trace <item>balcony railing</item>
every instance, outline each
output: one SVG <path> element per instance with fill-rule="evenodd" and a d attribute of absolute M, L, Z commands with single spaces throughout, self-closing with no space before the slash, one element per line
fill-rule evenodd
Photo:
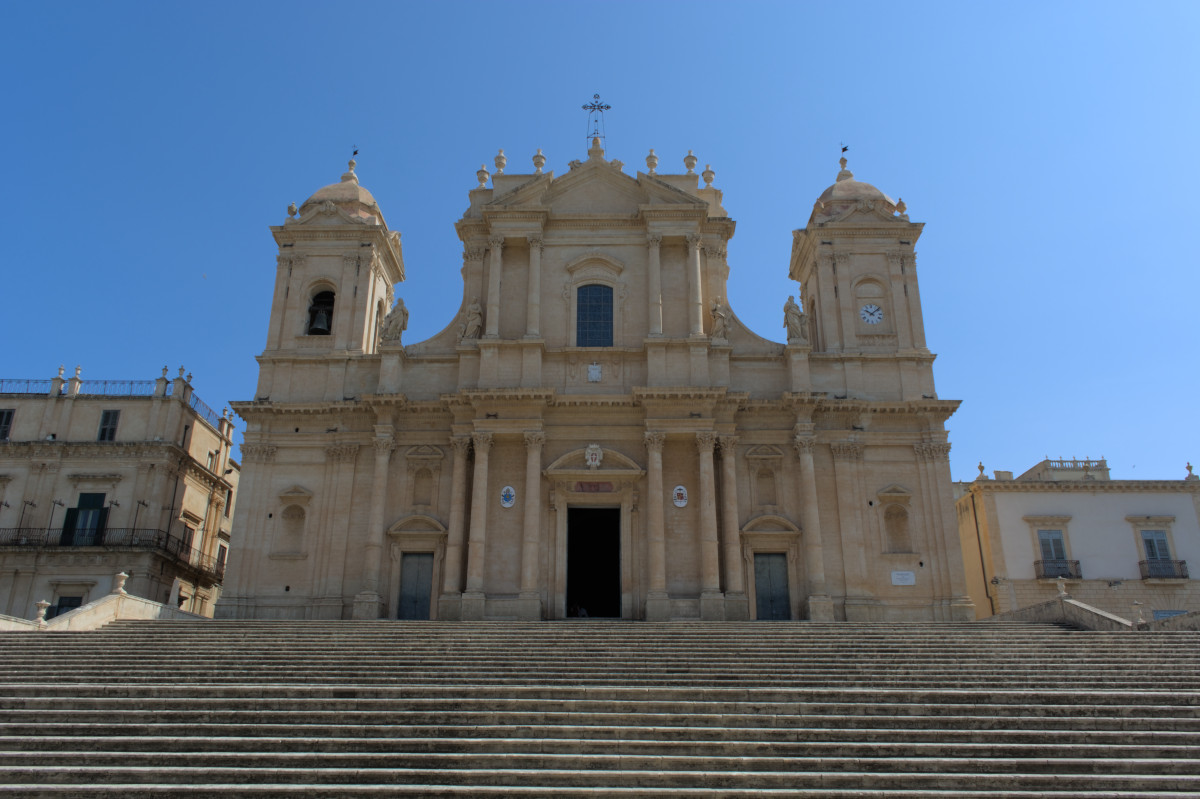
<path fill-rule="evenodd" d="M 153 396 L 156 389 L 156 381 L 152 380 L 84 380 L 80 382 L 79 394 L 95 396 Z"/>
<path fill-rule="evenodd" d="M 153 551 L 165 556 L 177 566 L 201 578 L 220 583 L 224 576 L 225 564 L 217 559 L 185 545 L 184 541 L 161 530 L 144 528 L 111 528 L 95 531 L 76 530 L 72 532 L 65 532 L 60 529 L 30 528 L 0 528 L 0 546 L 53 548 L 104 547 L 140 549 Z"/>
<path fill-rule="evenodd" d="M 1142 579 L 1188 579 L 1189 576 L 1186 561 L 1178 560 L 1155 559 L 1139 561 L 1139 565 Z"/>
<path fill-rule="evenodd" d="M 1034 562 L 1035 574 L 1038 579 L 1051 578 L 1082 579 L 1079 560 L 1054 559 L 1052 560 L 1039 560 Z"/>
<path fill-rule="evenodd" d="M 30 379 L 0 379 L 0 394 L 48 394 L 52 387 L 52 380 Z"/>

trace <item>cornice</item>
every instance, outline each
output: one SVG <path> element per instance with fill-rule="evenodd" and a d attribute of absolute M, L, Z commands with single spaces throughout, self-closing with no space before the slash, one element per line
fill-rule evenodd
<path fill-rule="evenodd" d="M 265 400 L 255 400 L 253 401 L 240 401 L 229 403 L 234 411 L 245 420 L 257 417 L 288 415 L 318 415 L 330 413 L 351 413 L 372 414 L 371 408 L 362 401 L 337 401 L 314 403 L 288 403 Z M 394 395 L 397 400 L 395 404 L 402 406 L 404 395 Z"/>
<path fill-rule="evenodd" d="M 1172 480 L 1120 480 L 1098 481 L 1031 481 L 1027 482 L 984 480 L 976 480 L 967 486 L 970 491 L 976 493 L 996 492 L 1019 493 L 1119 493 L 1153 492 L 1158 493 L 1200 493 L 1200 481 Z"/>
<path fill-rule="evenodd" d="M 510 389 L 475 390 L 463 390 L 459 395 L 470 404 L 493 401 L 534 401 L 551 405 L 556 393 L 554 389 L 528 388 L 512 388 Z"/>
<path fill-rule="evenodd" d="M 722 399 L 729 393 L 725 388 L 681 387 L 632 387 L 632 395 L 635 401 L 640 402 L 648 400 L 694 400 L 717 401 Z"/>

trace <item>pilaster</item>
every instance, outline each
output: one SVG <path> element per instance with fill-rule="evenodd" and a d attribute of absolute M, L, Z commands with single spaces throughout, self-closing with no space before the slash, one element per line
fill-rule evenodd
<path fill-rule="evenodd" d="M 666 438 L 665 433 L 649 431 L 644 434 L 644 441 L 647 451 L 647 472 L 646 527 L 648 543 L 646 621 L 663 621 L 670 618 L 670 603 L 666 587 L 666 565 L 664 519 L 664 493 L 662 467 L 662 451 Z"/>
<path fill-rule="evenodd" d="M 716 512 L 714 463 L 713 457 L 716 435 L 710 432 L 696 433 L 696 444 L 699 456 L 700 514 L 699 530 L 701 563 L 701 618 L 707 620 L 724 620 L 724 605 L 720 587 L 719 562 L 719 545 Z"/>

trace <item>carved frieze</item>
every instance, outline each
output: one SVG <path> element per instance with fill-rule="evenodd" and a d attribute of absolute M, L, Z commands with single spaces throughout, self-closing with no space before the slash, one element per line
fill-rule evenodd
<path fill-rule="evenodd" d="M 835 460 L 850 461 L 861 459 L 863 451 L 862 445 L 856 442 L 835 442 L 830 444 L 831 451 Z"/>
<path fill-rule="evenodd" d="M 325 452 L 327 461 L 337 463 L 351 462 L 356 458 L 359 448 L 359 444 L 342 443 L 344 444 L 337 444 L 326 447 Z"/>

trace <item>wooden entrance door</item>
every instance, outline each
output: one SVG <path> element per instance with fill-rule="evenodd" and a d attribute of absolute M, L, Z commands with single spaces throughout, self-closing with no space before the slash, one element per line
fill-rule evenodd
<path fill-rule="evenodd" d="M 398 613 L 398 619 L 411 619 L 428 620 L 430 616 L 432 578 L 434 557 L 433 553 L 403 553 L 401 562 L 400 591 Z"/>
<path fill-rule="evenodd" d="M 755 553 L 754 560 L 756 606 L 756 619 L 761 620 L 787 620 L 791 618 L 787 568 L 787 556 L 783 553 Z"/>

